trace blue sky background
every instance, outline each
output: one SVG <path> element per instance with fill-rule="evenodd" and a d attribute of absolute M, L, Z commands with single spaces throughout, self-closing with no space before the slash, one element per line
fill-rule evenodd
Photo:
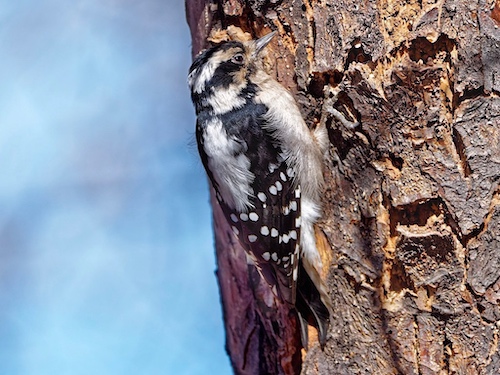
<path fill-rule="evenodd" d="M 190 37 L 185 18 L 183 1 L 161 0 L 0 0 L 0 375 L 18 375 L 231 374 L 230 365 L 224 350 L 224 336 L 215 269 L 211 217 L 206 179 L 194 145 L 194 116 L 185 82 L 190 60 Z"/>

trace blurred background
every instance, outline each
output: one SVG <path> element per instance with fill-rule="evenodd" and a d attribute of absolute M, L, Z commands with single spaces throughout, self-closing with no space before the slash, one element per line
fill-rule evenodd
<path fill-rule="evenodd" d="M 190 62 L 190 39 L 182 0 L 0 0 L 0 375 L 118 374 L 231 374 L 229 361 L 224 349 L 224 334 L 217 286 L 207 182 L 194 144 L 194 115 L 186 85 L 186 75 Z"/>

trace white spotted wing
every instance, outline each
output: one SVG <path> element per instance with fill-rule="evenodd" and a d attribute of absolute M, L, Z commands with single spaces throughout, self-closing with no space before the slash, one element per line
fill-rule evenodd
<path fill-rule="evenodd" d="M 246 212 L 240 213 L 236 212 L 220 201 L 222 208 L 234 234 L 254 261 L 261 274 L 273 290 L 277 294 L 289 303 L 294 304 L 296 296 L 296 287 L 299 257 L 300 221 L 300 186 L 296 186 L 293 182 L 293 171 L 283 162 L 270 163 L 261 175 L 257 175 L 253 187 L 255 194 L 252 200 L 253 207 Z"/>

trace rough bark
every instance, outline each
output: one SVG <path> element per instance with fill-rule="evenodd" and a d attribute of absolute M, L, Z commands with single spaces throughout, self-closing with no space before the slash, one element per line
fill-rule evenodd
<path fill-rule="evenodd" d="M 335 310 L 325 351 L 314 342 L 301 356 L 294 318 L 261 284 L 253 293 L 251 284 L 259 285 L 260 280 L 247 266 L 242 250 L 233 241 L 216 205 L 214 209 L 219 281 L 227 332 L 227 347 L 236 374 L 500 374 L 500 351 L 498 346 L 500 318 L 500 0 L 389 1 L 239 0 L 187 0 L 187 14 L 193 40 L 193 55 L 208 45 L 204 42 L 211 31 L 234 25 L 258 37 L 277 29 L 279 34 L 270 47 L 271 72 L 295 95 L 308 125 L 327 124 L 331 146 L 325 173 L 327 184 L 324 196 L 325 212 L 317 234 L 324 246 L 325 274 Z"/>

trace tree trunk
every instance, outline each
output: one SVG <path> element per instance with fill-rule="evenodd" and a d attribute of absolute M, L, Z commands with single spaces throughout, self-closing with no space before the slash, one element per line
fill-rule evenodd
<path fill-rule="evenodd" d="M 325 261 L 325 275 L 335 310 L 324 352 L 312 341 L 308 351 L 301 353 L 293 315 L 273 296 L 246 262 L 243 252 L 235 242 L 214 201 L 214 217 L 219 278 L 227 335 L 227 348 L 236 374 L 500 374 L 499 332 L 500 316 L 500 0 L 387 1 L 243 0 L 187 0 L 187 14 L 193 40 L 193 55 L 205 47 L 210 32 L 234 25 L 256 37 L 278 29 L 268 53 L 276 79 L 292 91 L 310 128 L 324 122 L 328 129 L 331 147 L 325 170 L 324 216 L 317 231 Z"/>

